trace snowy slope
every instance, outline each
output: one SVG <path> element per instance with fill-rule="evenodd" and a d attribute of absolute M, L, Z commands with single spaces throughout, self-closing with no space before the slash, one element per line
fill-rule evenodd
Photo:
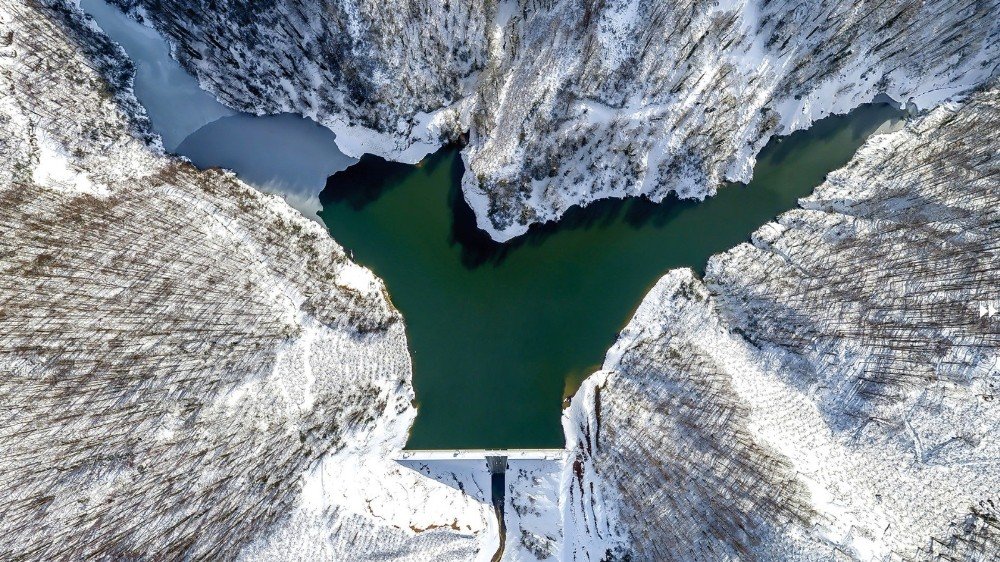
<path fill-rule="evenodd" d="M 334 129 L 344 152 L 354 157 L 365 151 L 410 163 L 468 129 L 463 188 L 480 226 L 499 241 L 524 233 L 530 224 L 557 219 L 568 207 L 602 198 L 645 195 L 657 201 L 672 193 L 687 199 L 710 196 L 724 180 L 749 181 L 755 155 L 772 135 L 799 129 L 833 112 L 842 113 L 883 93 L 925 109 L 959 95 L 996 74 L 1000 43 L 1000 2 L 971 0 L 953 2 L 865 1 L 660 0 L 451 1 L 366 2 L 281 0 L 263 5 L 229 1 L 117 0 L 165 34 L 176 45 L 175 54 L 224 104 L 255 113 L 300 112 Z"/>
<path fill-rule="evenodd" d="M 68 10 L 0 0 L 0 195 L 5 213 L 0 225 L 0 417 L 0 486 L 7 502 L 0 524 L 0 559 L 197 557 L 252 560 L 489 559 L 499 544 L 496 522 L 481 497 L 394 462 L 414 414 L 404 331 L 379 279 L 350 261 L 319 226 L 223 172 L 200 172 L 149 147 L 142 111 L 130 95 L 130 67 L 120 52 Z M 598 372 L 584 383 L 564 418 L 570 459 L 562 466 L 510 463 L 505 559 L 760 560 L 994 559 L 1000 551 L 996 390 L 1000 341 L 997 256 L 1000 93 L 995 85 L 870 142 L 797 209 L 757 231 L 752 240 L 712 259 L 704 281 L 685 270 L 669 272 L 650 292 Z M 959 43 L 974 53 L 992 52 L 993 3 L 963 13 L 960 5 L 916 5 L 900 15 L 881 19 L 833 3 L 819 20 L 850 36 L 851 21 L 898 46 L 902 36 L 889 34 L 902 21 L 926 39 L 922 55 L 898 67 L 923 77 L 901 90 L 949 96 L 991 69 L 961 58 L 935 59 Z M 642 6 L 607 3 L 598 19 L 600 63 L 628 67 L 636 54 L 625 48 L 650 15 Z M 515 29 L 542 8 L 498 7 L 492 29 Z M 588 119 L 617 128 L 615 101 L 585 101 Z M 721 110 L 744 115 L 735 97 L 731 107 L 703 113 L 692 138 L 710 138 Z M 346 21 L 353 33 L 399 15 Z M 552 25 L 532 40 L 567 41 Z M 746 9 L 747 5 L 712 6 L 712 17 Z M 383 40 L 436 44 L 418 33 Z M 491 58 L 523 43 L 487 44 Z M 761 26 L 789 27 L 757 12 Z M 809 17 L 810 4 L 800 4 L 794 17 Z M 802 125 L 781 117 L 774 127 Z"/>
<path fill-rule="evenodd" d="M 492 511 L 429 479 L 414 477 L 390 460 L 402 448 L 415 413 L 404 327 L 380 280 L 350 260 L 326 232 L 274 196 L 264 195 L 225 172 L 205 171 L 161 154 L 143 138 L 144 119 L 130 92 L 130 66 L 121 52 L 83 24 L 79 14 L 13 0 L 0 0 L 0 202 L 0 456 L 0 487 L 4 500 L 0 522 L 0 559 L 311 559 L 313 552 L 340 552 L 338 559 L 367 560 L 387 553 L 397 559 L 425 560 L 430 552 L 459 561 L 495 552 L 496 523 Z M 453 505 L 463 505 L 461 528 L 452 528 Z"/>
<path fill-rule="evenodd" d="M 1000 300 L 1000 214 L 1000 145 L 994 132 L 1000 124 L 1000 91 L 994 86 L 959 106 L 938 109 L 899 132 L 872 137 L 849 165 L 835 173 L 795 210 L 756 231 L 752 241 L 712 258 L 703 281 L 688 270 L 672 270 L 651 290 L 607 357 L 602 370 L 586 381 L 566 416 L 567 435 L 578 467 L 565 495 L 568 535 L 605 540 L 588 551 L 577 546 L 581 559 L 598 560 L 606 547 L 639 560 L 996 560 L 1000 553 L 997 491 L 1000 487 L 1000 411 L 994 405 L 1000 381 L 1000 318 L 990 312 Z"/>

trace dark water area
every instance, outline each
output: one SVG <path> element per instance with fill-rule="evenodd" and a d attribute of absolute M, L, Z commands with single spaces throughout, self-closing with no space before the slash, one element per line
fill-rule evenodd
<path fill-rule="evenodd" d="M 408 443 L 408 448 L 523 448 L 563 446 L 560 408 L 582 379 L 595 370 L 647 291 L 669 268 L 690 267 L 701 273 L 709 256 L 748 240 L 752 232 L 808 195 L 829 172 L 844 165 L 869 135 L 903 113 L 888 104 L 864 105 L 847 116 L 824 118 L 809 129 L 770 142 L 761 153 L 750 185 L 728 185 L 704 202 L 670 199 L 658 204 L 641 198 L 602 201 L 569 210 L 559 222 L 532 227 L 527 234 L 504 244 L 495 242 L 479 229 L 459 187 L 464 167 L 456 149 L 443 149 L 414 167 L 369 156 L 331 177 L 320 196 L 321 216 L 333 237 L 386 282 L 391 298 L 406 320 L 419 412 Z"/>

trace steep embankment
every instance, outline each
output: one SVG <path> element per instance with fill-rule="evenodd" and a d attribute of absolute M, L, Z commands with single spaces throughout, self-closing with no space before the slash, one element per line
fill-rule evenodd
<path fill-rule="evenodd" d="M 861 560 L 995 560 L 999 552 L 1000 412 L 995 405 L 1000 385 L 1000 178 L 1000 90 L 993 86 L 962 105 L 938 109 L 900 132 L 871 138 L 847 167 L 832 174 L 802 206 L 757 231 L 752 240 L 710 260 L 704 281 L 685 270 L 670 271 L 649 294 L 596 375 L 585 382 L 565 420 L 576 462 L 564 489 L 568 545 L 593 561 L 608 548 L 638 560 L 830 560 L 842 555 Z"/>
<path fill-rule="evenodd" d="M 161 154 L 129 133 L 144 131 L 142 112 L 130 94 L 132 68 L 119 49 L 86 27 L 78 12 L 9 0 L 0 0 L 0 301 L 0 487 L 0 559 L 303 558 L 369 559 L 382 557 L 465 560 L 496 548 L 490 511 L 456 491 L 395 465 L 387 458 L 402 446 L 413 415 L 410 364 L 402 322 L 378 278 L 349 260 L 322 228 L 298 214 L 276 197 L 263 195 L 223 171 L 203 171 Z"/>
<path fill-rule="evenodd" d="M 882 92 L 927 108 L 994 75 L 1000 50 L 1000 4 L 996 0 L 943 2 L 873 1 L 701 1 L 569 0 L 516 2 L 421 0 L 397 3 L 281 0 L 272 3 L 117 0 L 163 32 L 176 46 L 176 54 L 224 103 L 251 112 L 295 111 L 311 116 L 336 131 L 345 153 L 356 156 L 365 151 L 410 162 L 464 130 L 470 131 L 463 188 L 482 228 L 501 241 L 523 233 L 530 224 L 555 219 L 571 206 L 601 198 L 645 195 L 658 200 L 673 192 L 687 199 L 712 195 L 724 179 L 747 181 L 756 155 L 770 137 L 803 127 L 832 112 L 844 112 Z"/>

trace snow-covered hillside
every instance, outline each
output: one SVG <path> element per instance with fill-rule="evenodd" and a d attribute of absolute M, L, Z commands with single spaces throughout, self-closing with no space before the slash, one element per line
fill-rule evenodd
<path fill-rule="evenodd" d="M 658 201 L 672 192 L 687 199 L 712 195 L 723 180 L 748 181 L 756 154 L 772 135 L 790 132 L 832 112 L 844 112 L 883 93 L 926 109 L 995 75 L 1000 54 L 1000 4 L 996 0 L 944 2 L 809 0 L 800 2 L 749 0 L 599 0 L 509 1 L 455 0 L 275 2 L 116 0 L 162 32 L 175 44 L 175 53 L 223 103 L 258 114 L 295 110 L 333 128 L 345 153 L 354 157 L 366 152 L 411 162 L 468 129 L 463 189 L 481 227 L 499 241 L 524 233 L 530 224 L 556 219 L 569 207 L 602 198 L 644 195 Z"/>
<path fill-rule="evenodd" d="M 142 139 L 143 118 L 129 91 L 130 66 L 120 51 L 82 24 L 82 15 L 13 0 L 0 0 L 0 268 L 0 560 L 154 559 L 312 559 L 313 553 L 333 553 L 338 560 L 401 559 L 467 560 L 495 552 L 497 524 L 491 509 L 453 489 L 419 476 L 390 460 L 402 447 L 414 415 L 410 362 L 402 321 L 377 277 L 349 260 L 323 228 L 294 211 L 278 197 L 262 194 L 223 171 L 205 171 L 161 154 Z"/>
<path fill-rule="evenodd" d="M 795 210 L 756 231 L 752 241 L 712 258 L 703 281 L 688 270 L 670 271 L 647 296 L 599 371 L 584 383 L 565 421 L 578 468 L 564 501 L 573 518 L 566 535 L 604 536 L 600 547 L 644 560 L 997 560 L 1000 555 L 1000 412 L 995 405 L 1000 391 L 1000 261 L 1000 140 L 1000 91 L 996 86 L 974 95 L 967 103 L 939 109 L 899 132 L 871 138 L 849 165 L 835 173 Z"/>
<path fill-rule="evenodd" d="M 403 322 L 377 277 L 349 260 L 321 227 L 223 171 L 202 171 L 163 154 L 131 92 L 131 65 L 73 6 L 0 0 L 0 455 L 0 559 L 489 560 L 501 543 L 492 509 L 450 472 L 451 485 L 394 461 L 415 413 Z M 962 101 L 938 108 L 895 133 L 875 137 L 798 208 L 760 229 L 749 242 L 711 259 L 704 280 L 685 270 L 669 271 L 649 293 L 598 372 L 586 380 L 564 417 L 569 459 L 563 467 L 524 465 L 508 473 L 506 560 L 997 560 L 1000 551 L 997 387 L 1000 383 L 1000 158 L 1000 87 L 993 81 Z M 925 105 L 960 92 L 994 71 L 996 3 L 627 4 L 559 2 L 470 6 L 414 1 L 394 11 L 354 2 L 302 6 L 215 3 L 216 11 L 150 1 L 145 14 L 181 45 L 179 53 L 225 101 L 246 109 L 311 108 L 319 118 L 366 127 L 368 144 L 407 159 L 470 126 L 468 190 L 484 186 L 481 202 L 508 205 L 481 215 L 499 237 L 595 195 L 640 162 L 641 189 L 658 194 L 683 185 L 710 192 L 713 178 L 739 173 L 764 138 L 883 91 Z M 564 194 L 563 166 L 582 170 L 581 193 Z M 336 30 L 352 38 L 337 52 L 320 40 Z M 282 62 L 248 67 L 252 47 Z M 421 76 L 417 82 L 384 79 L 388 68 Z M 504 153 L 504 143 L 527 147 L 523 155 Z"/>

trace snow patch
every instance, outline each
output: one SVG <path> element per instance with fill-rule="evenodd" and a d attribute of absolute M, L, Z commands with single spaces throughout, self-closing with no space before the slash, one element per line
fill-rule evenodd
<path fill-rule="evenodd" d="M 369 270 L 352 262 L 348 262 L 338 271 L 336 279 L 337 284 L 349 289 L 366 294 L 371 292 L 378 282 L 373 273 Z"/>
<path fill-rule="evenodd" d="M 32 172 L 32 180 L 35 184 L 66 193 L 74 193 L 105 197 L 111 193 L 108 187 L 93 183 L 86 173 L 78 169 L 63 147 L 53 140 L 43 134 L 38 135 L 38 162 Z"/>

